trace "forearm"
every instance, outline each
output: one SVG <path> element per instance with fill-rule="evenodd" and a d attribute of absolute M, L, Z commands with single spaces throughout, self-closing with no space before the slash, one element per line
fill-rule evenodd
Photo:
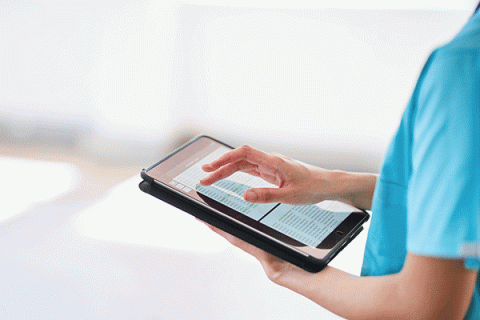
<path fill-rule="evenodd" d="M 371 209 L 373 195 L 378 175 L 369 173 L 355 173 L 340 171 L 329 171 L 329 177 L 332 186 L 329 197 L 332 200 L 338 200 L 356 207 L 367 210 Z M 317 177 L 325 178 L 325 173 L 317 172 Z M 321 181 L 318 185 L 322 185 Z"/>
<path fill-rule="evenodd" d="M 334 268 L 328 267 L 318 273 L 298 273 L 293 275 L 289 272 L 285 273 L 278 273 L 271 279 L 275 282 L 288 288 L 310 299 L 321 306 L 347 319 L 463 319 L 470 303 L 477 276 L 476 272 L 464 269 L 462 261 L 418 256 L 409 254 L 403 270 L 396 274 L 374 277 L 357 277 Z"/>
<path fill-rule="evenodd" d="M 395 276 L 375 277 L 358 277 L 328 266 L 319 273 L 299 273 L 292 277 L 288 274 L 277 273 L 271 280 L 300 294 L 332 312 L 347 319 L 367 319 L 371 320 L 378 319 L 389 319 L 387 315 L 392 314 L 391 301 L 398 301 L 396 295 L 399 290 L 395 290 Z M 404 319 L 401 316 L 396 319 Z"/>
<path fill-rule="evenodd" d="M 303 295 L 318 304 L 336 314 L 348 319 L 367 319 L 371 320 L 378 319 L 407 319 L 411 312 L 403 310 L 399 303 L 406 303 L 398 294 L 399 290 L 397 290 L 396 275 L 377 277 L 357 277 L 334 268 L 328 267 L 319 273 L 306 275 L 305 283 L 301 284 L 302 280 L 290 284 L 293 290 Z"/>

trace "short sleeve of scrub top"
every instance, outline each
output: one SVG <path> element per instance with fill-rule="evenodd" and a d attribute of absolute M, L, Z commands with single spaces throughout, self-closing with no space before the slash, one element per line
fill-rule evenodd
<path fill-rule="evenodd" d="M 417 98 L 417 105 L 411 115 L 412 140 L 411 151 L 411 174 L 407 187 L 407 251 L 422 255 L 452 258 L 460 258 L 462 246 L 479 243 L 480 213 L 480 57 L 477 51 L 454 52 L 440 49 L 434 53 L 425 73 Z M 479 260 L 470 259 L 466 261 L 466 267 L 478 270 Z"/>
<path fill-rule="evenodd" d="M 401 270 L 408 252 L 420 255 L 464 260 L 466 269 L 479 270 L 480 266 L 480 191 L 480 13 L 477 13 L 451 42 L 432 53 L 419 78 L 413 94 L 385 156 L 383 165 L 378 178 L 372 203 L 372 216 L 362 269 L 362 276 L 375 276 L 395 273 Z M 474 293 L 466 319 L 480 319 L 480 275 L 478 275 Z M 477 251 L 467 258 L 462 252 L 464 245 L 473 245 Z"/>
<path fill-rule="evenodd" d="M 399 272 L 403 266 L 407 252 L 430 256 L 462 259 L 461 249 L 465 244 L 480 244 L 480 51 L 453 52 L 442 48 L 434 52 L 427 62 L 421 74 L 411 100 L 404 114 L 399 127 L 388 149 L 376 187 L 372 205 L 372 219 L 367 241 L 362 275 L 381 275 Z M 466 268 L 478 270 L 480 266 L 479 258 L 466 259 Z"/>

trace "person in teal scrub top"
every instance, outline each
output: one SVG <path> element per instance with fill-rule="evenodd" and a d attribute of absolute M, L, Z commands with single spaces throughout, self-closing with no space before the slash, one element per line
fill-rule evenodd
<path fill-rule="evenodd" d="M 326 199 L 343 201 L 357 207 L 372 210 L 372 219 L 367 241 L 361 277 L 354 276 L 329 266 L 318 273 L 308 273 L 232 236 L 212 227 L 218 233 L 237 246 L 256 257 L 261 263 L 269 279 L 310 299 L 332 312 L 349 319 L 480 319 L 480 256 L 473 254 L 469 257 L 462 254 L 462 246 L 480 246 L 480 11 L 477 11 L 458 34 L 447 44 L 434 51 L 426 62 L 397 131 L 387 151 L 380 174 L 352 173 L 307 167 L 286 157 L 266 153 L 247 146 L 235 149 L 202 168 L 210 174 L 200 182 L 209 185 L 240 170 L 258 176 L 276 184 L 278 188 L 249 189 L 244 195 L 245 200 L 256 203 L 279 202 L 290 204 L 314 204 Z"/>

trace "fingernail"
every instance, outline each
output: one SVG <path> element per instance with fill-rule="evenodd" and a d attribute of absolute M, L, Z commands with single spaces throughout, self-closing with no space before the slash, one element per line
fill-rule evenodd
<path fill-rule="evenodd" d="M 257 200 L 257 196 L 255 192 L 251 191 L 247 191 L 245 194 L 245 197 L 244 197 L 246 201 L 253 202 Z"/>

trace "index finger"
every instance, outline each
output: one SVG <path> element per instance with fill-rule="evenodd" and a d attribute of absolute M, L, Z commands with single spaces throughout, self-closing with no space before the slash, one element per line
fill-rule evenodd
<path fill-rule="evenodd" d="M 216 160 L 208 164 L 204 164 L 202 167 L 203 170 L 207 172 L 211 172 L 216 170 L 225 165 L 243 160 L 247 161 L 254 164 L 261 164 L 265 162 L 268 158 L 268 154 L 254 148 L 245 145 L 241 147 L 228 152 L 223 155 Z"/>

